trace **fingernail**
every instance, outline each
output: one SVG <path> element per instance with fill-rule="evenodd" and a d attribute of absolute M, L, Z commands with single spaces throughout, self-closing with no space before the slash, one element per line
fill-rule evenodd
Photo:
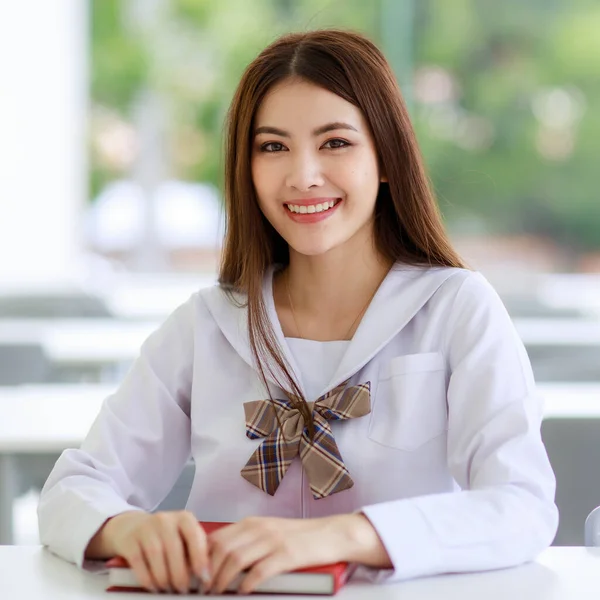
<path fill-rule="evenodd" d="M 200 580 L 201 580 L 204 585 L 208 585 L 210 583 L 211 577 L 209 569 L 205 566 L 201 571 L 199 575 Z"/>

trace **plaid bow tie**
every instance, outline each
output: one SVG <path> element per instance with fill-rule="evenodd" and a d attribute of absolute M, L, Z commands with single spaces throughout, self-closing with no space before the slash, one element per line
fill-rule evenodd
<path fill-rule="evenodd" d="M 244 403 L 247 437 L 251 439 L 266 437 L 262 444 L 256 449 L 240 473 L 244 478 L 270 495 L 274 495 L 292 460 L 299 454 L 314 498 L 319 499 L 352 487 L 354 483 L 345 467 L 334 438 L 328 420 L 341 420 L 364 416 L 370 412 L 370 382 L 345 388 L 346 382 L 307 405 L 313 416 L 314 430 L 313 440 L 309 435 L 305 405 L 297 398 L 290 395 L 291 400 L 274 399 L 253 401 Z"/>

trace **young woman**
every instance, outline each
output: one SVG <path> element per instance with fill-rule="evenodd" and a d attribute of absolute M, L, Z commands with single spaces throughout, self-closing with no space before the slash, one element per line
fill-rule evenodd
<path fill-rule="evenodd" d="M 551 543 L 556 530 L 555 481 L 540 436 L 541 406 L 526 353 L 498 296 L 480 274 L 466 269 L 449 243 L 428 184 L 410 121 L 392 72 L 378 48 L 359 34 L 329 30 L 287 35 L 266 48 L 246 70 L 233 99 L 228 122 L 225 189 L 227 229 L 218 286 L 195 293 L 147 341 L 118 391 L 107 399 L 81 449 L 64 451 L 44 487 L 39 508 L 41 540 L 55 552 L 80 565 L 87 559 L 124 555 L 147 588 L 186 591 L 191 572 L 203 577 L 211 591 L 220 593 L 237 574 L 248 569 L 240 591 L 249 593 L 262 580 L 285 570 L 344 560 L 358 562 L 376 581 L 393 581 L 439 573 L 493 569 L 526 562 Z M 196 471 L 186 511 L 150 513 L 170 490 L 191 455 Z M 208 537 L 196 520 L 234 522 Z"/>

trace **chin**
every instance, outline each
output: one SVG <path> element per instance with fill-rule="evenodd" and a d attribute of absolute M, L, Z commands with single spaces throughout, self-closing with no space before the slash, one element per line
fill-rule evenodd
<path fill-rule="evenodd" d="M 290 247 L 297 253 L 304 256 L 308 256 L 313 257 L 323 255 L 337 246 L 329 241 L 327 243 L 317 244 L 290 244 Z"/>

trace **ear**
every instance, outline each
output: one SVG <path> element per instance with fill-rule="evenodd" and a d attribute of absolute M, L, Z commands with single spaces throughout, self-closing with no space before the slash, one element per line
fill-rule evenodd
<path fill-rule="evenodd" d="M 387 177 L 384 175 L 382 175 L 380 179 L 380 182 L 386 182 L 387 184 L 388 180 Z"/>

